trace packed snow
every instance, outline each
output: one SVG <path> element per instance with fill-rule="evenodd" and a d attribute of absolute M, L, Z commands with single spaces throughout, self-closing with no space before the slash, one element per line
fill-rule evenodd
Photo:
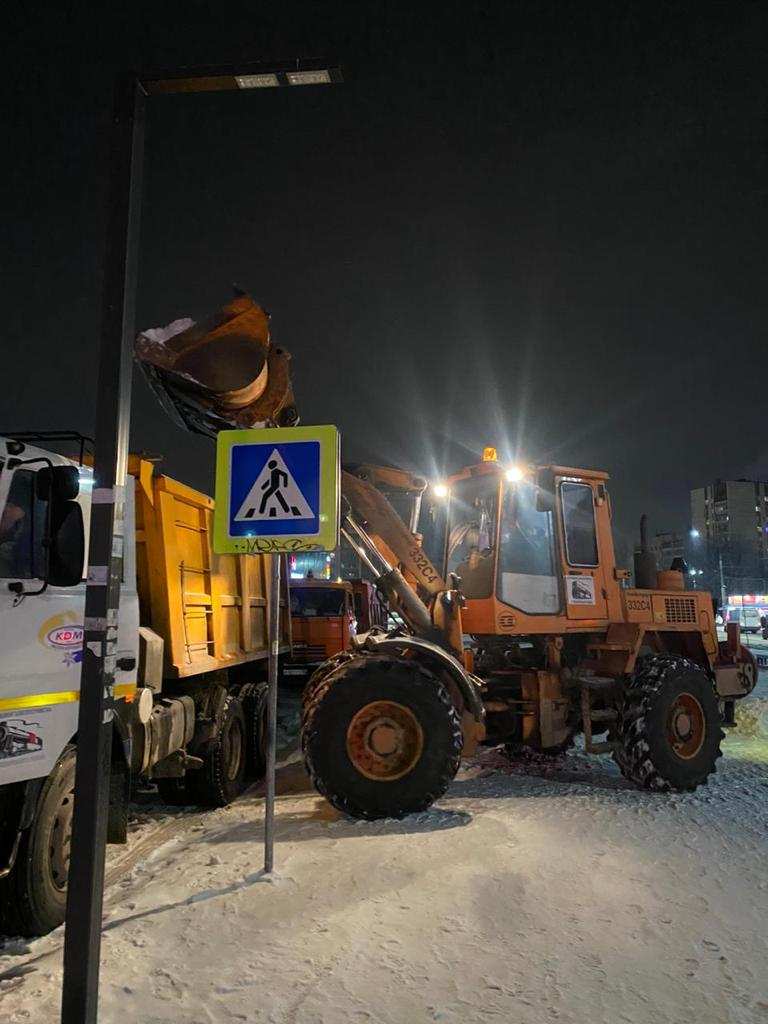
<path fill-rule="evenodd" d="M 607 757 L 589 758 L 577 750 L 555 761 L 533 757 L 511 764 L 500 751 L 486 750 L 464 767 L 440 805 L 401 822 L 360 823 L 343 819 L 311 789 L 295 754 L 280 770 L 275 875 L 262 874 L 263 800 L 257 789 L 221 812 L 173 814 L 155 806 L 141 810 L 128 851 L 110 855 L 112 883 L 105 896 L 100 1019 L 104 1024 L 228 1024 L 233 1021 L 272 1024 L 394 1024 L 507 1022 L 577 1024 L 707 1024 L 768 1022 L 768 692 L 763 696 L 744 702 L 713 781 L 695 794 L 651 795 L 629 787 Z M 0 950 L 0 1020 L 5 1024 L 51 1024 L 59 1019 L 62 929 L 33 943 L 9 939 Z"/>

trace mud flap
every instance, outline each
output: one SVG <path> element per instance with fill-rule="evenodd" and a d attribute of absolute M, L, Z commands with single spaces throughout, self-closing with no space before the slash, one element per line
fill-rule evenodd
<path fill-rule="evenodd" d="M 128 829 L 129 778 L 125 764 L 113 764 L 111 769 L 109 789 L 109 803 L 107 825 L 107 843 L 111 844 L 122 845 L 127 843 Z"/>

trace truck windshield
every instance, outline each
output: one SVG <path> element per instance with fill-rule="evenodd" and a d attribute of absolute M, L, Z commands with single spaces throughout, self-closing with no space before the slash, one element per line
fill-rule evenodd
<path fill-rule="evenodd" d="M 560 607 L 558 581 L 554 571 L 555 555 L 551 512 L 536 511 L 536 485 L 528 480 L 506 486 L 501 521 L 498 596 L 500 600 L 530 614 L 556 613 Z"/>
<path fill-rule="evenodd" d="M 344 606 L 345 590 L 336 588 L 302 587 L 291 589 L 291 614 L 295 617 L 334 617 L 341 616 L 344 612 Z"/>
<path fill-rule="evenodd" d="M 456 573 L 461 579 L 460 590 L 468 598 L 489 598 L 493 592 L 499 478 L 494 472 L 458 481 L 452 486 L 449 511 L 446 571 Z"/>

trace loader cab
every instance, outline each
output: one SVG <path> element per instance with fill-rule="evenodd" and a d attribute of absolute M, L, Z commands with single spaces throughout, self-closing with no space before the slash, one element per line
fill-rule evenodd
<path fill-rule="evenodd" d="M 449 481 L 444 573 L 457 575 L 467 604 L 462 616 L 464 631 L 471 634 L 530 634 L 597 629 L 619 612 L 619 590 L 615 575 L 606 474 L 563 467 L 506 467 L 494 461 L 465 469 Z"/>

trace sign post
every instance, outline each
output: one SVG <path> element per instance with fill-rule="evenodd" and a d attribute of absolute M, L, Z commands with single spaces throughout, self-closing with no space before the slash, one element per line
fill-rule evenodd
<path fill-rule="evenodd" d="M 280 622 L 280 601 L 281 555 L 273 554 L 270 558 L 271 564 L 269 602 L 269 632 L 268 705 L 266 771 L 265 827 L 264 836 L 264 871 L 268 874 L 272 872 L 274 865 L 274 829 L 277 711 Z"/>
<path fill-rule="evenodd" d="M 271 564 L 268 613 L 269 679 L 267 736 L 264 871 L 269 874 L 273 869 L 278 670 L 278 657 L 280 642 L 280 584 L 282 555 L 296 552 L 329 551 L 338 546 L 340 489 L 339 436 L 335 426 L 326 426 L 221 431 L 217 437 L 216 498 L 214 517 L 214 549 L 217 553 L 270 555 Z"/>

